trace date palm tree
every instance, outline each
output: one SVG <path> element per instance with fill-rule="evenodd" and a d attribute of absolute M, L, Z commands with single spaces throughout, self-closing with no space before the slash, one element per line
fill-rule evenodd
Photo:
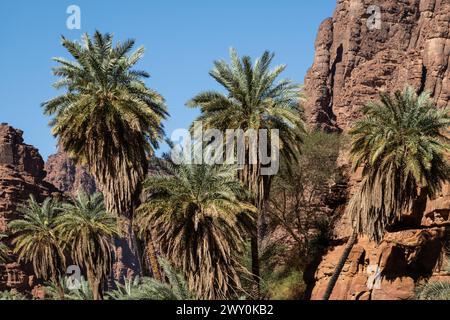
<path fill-rule="evenodd" d="M 114 217 L 106 211 L 103 201 L 103 196 L 99 193 L 90 196 L 83 192 L 79 192 L 77 198 L 73 199 L 73 203 L 66 203 L 62 205 L 63 214 L 58 217 L 56 230 L 60 235 L 63 240 L 64 245 L 71 254 L 72 259 L 77 265 L 86 270 L 88 283 L 92 291 L 94 300 L 102 299 L 103 295 L 103 291 L 107 278 L 111 271 L 112 253 L 112 238 L 118 234 Z"/>
<path fill-rule="evenodd" d="M 240 281 L 239 277 L 241 269 L 237 259 L 243 248 L 244 227 L 241 222 L 243 217 L 256 209 L 249 203 L 243 200 L 247 193 L 235 177 L 235 170 L 225 166 L 214 167 L 207 165 L 181 165 L 172 167 L 172 175 L 158 175 L 148 178 L 145 183 L 145 190 L 149 199 L 140 207 L 138 215 L 139 227 L 147 229 L 152 227 L 156 234 L 156 238 L 164 255 L 185 275 L 189 287 L 199 298 L 210 299 L 227 298 L 240 289 Z"/>
<path fill-rule="evenodd" d="M 280 149 L 281 155 L 288 164 L 296 159 L 304 130 L 304 124 L 302 120 L 301 95 L 300 87 L 289 80 L 285 79 L 275 82 L 281 73 L 285 70 L 286 66 L 281 64 L 270 71 L 270 66 L 274 57 L 274 53 L 266 52 L 253 64 L 251 58 L 247 56 L 240 58 L 235 50 L 231 48 L 230 52 L 231 60 L 230 64 L 222 60 L 214 61 L 214 68 L 209 74 L 226 90 L 225 94 L 217 91 L 207 91 L 199 93 L 186 104 L 191 107 L 200 107 L 201 113 L 197 120 L 202 122 L 205 129 L 217 129 L 224 132 L 228 129 L 239 129 L 246 130 L 253 129 L 257 132 L 262 129 L 270 130 L 279 129 Z M 254 204 L 258 208 L 260 225 L 264 225 L 264 208 L 269 194 L 271 182 L 271 175 L 261 175 L 262 166 L 260 157 L 256 164 L 245 164 L 243 169 L 238 171 L 238 178 L 255 196 Z M 258 224 L 256 224 L 251 236 L 252 260 L 252 270 L 257 293 L 259 292 L 259 267 L 258 232 Z M 250 149 L 247 143 L 244 157 L 249 160 Z"/>
<path fill-rule="evenodd" d="M 358 234 L 363 234 L 378 242 L 382 240 L 385 231 L 401 220 L 403 213 L 411 211 L 420 194 L 420 190 L 430 197 L 436 195 L 444 182 L 450 179 L 449 168 L 445 158 L 446 153 L 450 151 L 449 140 L 446 135 L 450 121 L 450 109 L 437 109 L 429 93 L 423 93 L 418 96 L 413 88 L 408 86 L 402 92 L 398 91 L 391 95 L 383 92 L 380 96 L 380 101 L 367 104 L 363 110 L 364 118 L 356 122 L 350 133 L 352 140 L 351 154 L 354 170 L 362 166 L 362 180 L 357 191 L 350 201 L 347 210 L 354 225 L 354 232 L 351 236 L 325 293 L 324 299 L 328 299 L 354 243 Z"/>
<path fill-rule="evenodd" d="M 117 215 L 121 232 L 123 236 L 117 244 L 128 257 L 121 262 L 128 268 L 140 274 L 140 266 L 132 224 L 134 209 L 139 205 L 140 185 L 145 178 L 148 168 L 148 156 L 153 156 L 153 149 L 157 148 L 163 136 L 162 120 L 168 115 L 163 97 L 146 86 L 144 79 L 149 77 L 148 72 L 132 69 L 144 54 L 143 46 L 131 53 L 135 40 L 129 40 L 113 45 L 113 36 L 109 34 L 102 34 L 96 31 L 92 40 L 88 34 L 84 34 L 82 44 L 62 37 L 62 44 L 75 60 L 60 58 L 54 59 L 59 65 L 53 69 L 54 74 L 61 78 L 53 85 L 58 89 L 65 88 L 66 92 L 48 101 L 43 103 L 44 113 L 53 117 L 51 123 L 53 133 L 58 139 L 60 144 L 78 164 L 86 166 L 95 179 L 104 196 L 107 211 Z"/>
<path fill-rule="evenodd" d="M 13 252 L 18 255 L 18 262 L 31 263 L 33 270 L 37 277 L 46 280 L 50 280 L 56 282 L 61 274 L 65 272 L 65 265 L 66 261 L 63 249 L 61 245 L 59 236 L 56 231 L 58 211 L 58 203 L 49 197 L 40 205 L 32 195 L 27 204 L 19 207 L 19 212 L 23 214 L 23 218 L 11 221 L 8 225 L 12 233 L 13 238 L 12 243 L 14 247 Z M 60 298 L 63 298 L 63 291 L 58 286 Z"/>

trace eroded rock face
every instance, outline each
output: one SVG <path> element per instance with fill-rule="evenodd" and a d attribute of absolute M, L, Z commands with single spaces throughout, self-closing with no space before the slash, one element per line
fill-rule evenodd
<path fill-rule="evenodd" d="M 360 108 L 369 100 L 377 99 L 380 90 L 391 90 L 401 89 L 408 83 L 419 89 L 431 92 L 439 107 L 450 106 L 450 70 L 449 66 L 450 52 L 450 2 L 446 0 L 338 0 L 334 16 L 322 22 L 316 42 L 316 53 L 313 65 L 308 72 L 305 81 L 305 92 L 308 100 L 305 106 L 310 123 L 314 126 L 333 131 L 347 130 L 360 115 Z M 372 5 L 379 6 L 381 14 L 379 28 L 372 24 L 374 15 L 366 12 Z"/>
<path fill-rule="evenodd" d="M 37 149 L 32 146 L 25 144 L 22 135 L 22 131 L 13 128 L 5 124 L 0 124 L 0 233 L 8 234 L 8 230 L 7 225 L 9 221 L 19 218 L 20 214 L 17 210 L 19 205 L 29 199 L 30 195 L 34 195 L 38 201 L 43 201 L 46 197 L 59 195 L 59 191 L 51 184 L 43 180 L 46 175 L 44 168 L 44 162 Z M 16 288 L 20 290 L 28 290 L 32 288 L 35 282 L 35 278 L 30 271 L 31 269 L 26 266 L 21 266 L 14 261 L 14 257 L 11 255 L 12 262 L 4 266 L 0 266 L 0 290 L 7 288 Z"/>
<path fill-rule="evenodd" d="M 407 83 L 431 93 L 439 108 L 450 107 L 450 0 L 338 0 L 334 16 L 322 22 L 317 39 L 315 60 L 305 79 L 305 91 L 308 99 L 305 105 L 309 123 L 314 127 L 330 131 L 347 131 L 360 116 L 361 107 L 369 101 L 378 99 L 379 92 L 383 90 L 401 90 Z M 444 272 L 443 260 L 444 256 L 443 243 L 447 239 L 450 222 L 450 186 L 446 185 L 435 199 L 421 199 L 415 211 L 404 215 L 402 231 L 388 233 L 382 243 L 378 245 L 361 237 L 354 247 L 332 294 L 331 299 L 406 299 L 412 297 L 415 286 L 425 279 L 450 281 L 450 275 Z M 316 283 L 311 295 L 311 299 L 321 299 L 331 276 L 352 231 L 351 224 L 347 217 L 342 216 L 336 225 L 333 242 L 341 244 L 329 248 L 317 269 L 315 277 Z M 368 7 L 377 5 L 381 11 L 380 29 L 367 24 L 372 12 L 367 13 Z M 360 179 L 360 171 L 349 175 L 349 196 Z M 348 166 L 348 155 L 342 155 L 341 165 Z M 373 274 L 378 272 L 381 276 L 374 287 Z"/>
<path fill-rule="evenodd" d="M 85 168 L 80 166 L 76 166 L 67 153 L 59 149 L 57 153 L 49 157 L 45 165 L 45 169 L 47 173 L 45 180 L 53 184 L 61 191 L 71 196 L 75 196 L 79 190 L 83 190 L 90 194 L 95 193 L 97 190 L 95 181 Z"/>

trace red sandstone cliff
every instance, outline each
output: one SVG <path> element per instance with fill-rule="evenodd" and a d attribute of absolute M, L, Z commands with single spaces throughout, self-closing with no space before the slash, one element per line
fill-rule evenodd
<path fill-rule="evenodd" d="M 83 190 L 90 194 L 94 193 L 97 190 L 95 181 L 92 176 L 88 173 L 86 169 L 80 166 L 76 166 L 73 161 L 69 157 L 67 153 L 59 149 L 57 153 L 50 156 L 45 164 L 45 169 L 47 173 L 45 180 L 57 187 L 61 191 L 70 195 L 75 196 L 79 190 Z"/>
<path fill-rule="evenodd" d="M 450 0 L 338 0 L 334 15 L 321 24 L 317 38 L 314 62 L 305 79 L 306 109 L 309 122 L 313 126 L 331 131 L 346 131 L 360 115 L 359 110 L 368 100 L 377 99 L 379 91 L 401 89 L 408 83 L 420 89 L 430 91 L 439 107 L 450 106 Z M 410 214 L 411 225 L 400 227 L 401 231 L 388 233 L 380 246 L 360 238 L 354 247 L 332 294 L 331 299 L 405 299 L 411 296 L 415 285 L 425 279 L 450 279 L 450 275 L 442 271 L 443 244 L 448 235 L 450 204 L 450 186 L 446 185 L 438 199 L 424 200 L 422 210 Z M 335 231 L 335 240 L 343 244 L 331 247 L 323 258 L 316 272 L 312 299 L 320 299 L 337 262 L 344 248 L 344 243 L 351 233 L 350 223 L 343 216 Z M 382 272 L 381 282 L 374 289 L 368 276 L 377 269 Z M 373 5 L 377 5 L 381 13 L 379 26 L 370 23 L 376 22 L 368 8 Z M 349 185 L 355 185 L 359 178 L 354 174 Z"/>
<path fill-rule="evenodd" d="M 334 15 L 321 24 L 315 45 L 316 51 L 314 62 L 305 79 L 305 89 L 307 96 L 306 110 L 310 122 L 316 126 L 333 130 L 346 130 L 359 115 L 360 108 L 370 99 L 377 98 L 379 90 L 389 90 L 402 89 L 406 83 L 431 92 L 439 107 L 450 106 L 450 0 L 338 0 Z M 373 5 L 379 6 L 381 15 L 379 27 L 371 24 L 376 16 L 366 11 Z"/>
<path fill-rule="evenodd" d="M 20 215 L 17 211 L 17 207 L 22 203 L 28 199 L 30 195 L 33 195 L 40 201 L 53 194 L 58 194 L 58 190 L 52 185 L 44 180 L 46 173 L 44 169 L 44 162 L 37 149 L 24 143 L 22 135 L 22 131 L 15 129 L 5 124 L 0 124 L 0 233 L 8 233 L 7 227 L 7 223 L 13 219 L 17 219 Z M 34 285 L 35 278 L 27 267 L 20 266 L 15 262 L 11 262 L 4 266 L 0 266 L 0 290 L 7 288 L 14 288 L 30 290 Z M 14 260 L 13 256 L 10 257 Z"/>

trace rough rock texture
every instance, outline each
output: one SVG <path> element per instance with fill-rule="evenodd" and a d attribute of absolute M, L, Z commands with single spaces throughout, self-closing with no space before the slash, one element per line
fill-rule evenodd
<path fill-rule="evenodd" d="M 402 89 L 407 82 L 419 89 L 431 92 L 438 107 L 450 107 L 450 0 L 338 0 L 334 16 L 322 22 L 317 39 L 315 60 L 305 79 L 306 109 L 309 122 L 314 127 L 330 131 L 346 131 L 360 115 L 360 109 L 368 101 L 378 98 L 379 91 Z M 434 199 L 422 199 L 415 211 L 404 216 L 403 223 L 395 232 L 388 233 L 381 244 L 377 245 L 363 238 L 354 246 L 330 299 L 405 299 L 411 297 L 415 286 L 423 280 L 450 280 L 450 274 L 446 274 L 443 267 L 444 255 L 443 244 L 447 240 L 450 223 L 450 185 L 445 185 L 440 195 Z M 342 216 L 334 231 L 334 241 L 337 245 L 330 247 L 316 271 L 314 288 L 311 294 L 311 299 L 321 299 L 331 275 L 351 233 L 351 225 L 346 216 Z M 367 24 L 371 14 L 366 11 L 372 5 L 377 5 L 381 10 L 381 29 L 369 28 Z M 358 172 L 350 176 L 349 196 L 361 177 Z M 374 287 L 373 274 L 378 272 L 381 276 Z M 344 154 L 340 163 L 345 165 L 348 158 Z"/>
<path fill-rule="evenodd" d="M 45 169 L 47 173 L 45 180 L 53 184 L 61 191 L 73 196 L 80 190 L 84 190 L 90 194 L 95 193 L 97 189 L 95 181 L 92 176 L 88 173 L 86 169 L 80 166 L 76 166 L 67 153 L 59 149 L 57 153 L 49 157 L 45 165 Z"/>
<path fill-rule="evenodd" d="M 7 223 L 13 219 L 17 219 L 20 215 L 17 211 L 17 206 L 28 199 L 30 195 L 34 195 L 38 201 L 42 201 L 45 197 L 58 194 L 58 190 L 52 185 L 44 180 L 46 173 L 44 169 L 44 162 L 37 149 L 32 146 L 25 144 L 22 137 L 22 131 L 14 129 L 6 124 L 0 124 L 0 233 L 8 233 L 7 227 Z M 0 290 L 5 288 L 30 289 L 34 286 L 35 279 L 28 267 L 20 266 L 16 262 L 12 262 L 5 265 L 0 265 Z"/>
<path fill-rule="evenodd" d="M 316 53 L 313 65 L 308 72 L 305 81 L 305 92 L 308 100 L 305 106 L 310 124 L 329 130 L 347 130 L 353 121 L 358 118 L 360 109 L 368 100 L 376 99 L 380 90 L 402 89 L 407 82 L 420 90 L 424 89 L 432 93 L 439 107 L 450 106 L 450 0 L 338 0 L 334 15 L 321 24 L 316 42 Z M 380 29 L 369 27 L 372 14 L 366 12 L 373 4 L 381 9 Z"/>

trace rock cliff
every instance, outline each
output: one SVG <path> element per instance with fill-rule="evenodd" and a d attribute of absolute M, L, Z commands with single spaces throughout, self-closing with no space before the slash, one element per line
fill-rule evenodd
<path fill-rule="evenodd" d="M 54 185 L 61 191 L 68 194 L 68 195 L 75 196 L 79 190 L 84 190 L 90 194 L 95 193 L 97 189 L 95 181 L 92 176 L 88 173 L 86 169 L 80 166 L 76 166 L 65 151 L 62 151 L 60 147 L 57 153 L 49 157 L 45 165 L 45 169 L 47 173 L 45 180 Z"/>
<path fill-rule="evenodd" d="M 327 19 L 321 24 L 315 45 L 316 51 L 314 62 L 305 79 L 305 91 L 308 99 L 306 105 L 307 115 L 311 124 L 329 130 L 346 130 L 359 115 L 360 108 L 369 100 L 376 99 L 380 90 L 389 90 L 402 89 L 407 82 L 420 90 L 426 90 L 432 93 L 439 107 L 450 106 L 450 0 L 338 0 L 336 9 L 332 18 Z"/>
<path fill-rule="evenodd" d="M 360 117 L 360 109 L 367 102 L 377 98 L 380 90 L 401 90 L 408 82 L 420 91 L 426 90 L 432 93 L 438 107 L 450 107 L 450 0 L 338 0 L 334 15 L 321 24 L 316 42 L 316 53 L 314 62 L 305 79 L 306 113 L 311 126 L 329 131 L 347 131 L 355 120 Z M 333 292 L 331 299 L 406 299 L 412 296 L 414 287 L 425 279 L 450 279 L 450 275 L 443 271 L 444 242 L 448 240 L 450 204 L 450 186 L 446 185 L 437 199 L 423 199 L 421 208 L 407 217 L 408 225 L 400 226 L 396 232 L 388 233 L 380 246 L 362 238 L 355 245 Z M 342 217 L 335 227 L 335 246 L 329 248 L 317 269 L 311 299 L 320 299 L 351 232 L 351 226 L 346 217 Z M 350 177 L 349 186 L 355 186 L 359 181 L 358 173 Z"/>
<path fill-rule="evenodd" d="M 44 162 L 37 149 L 24 143 L 22 131 L 13 128 L 4 123 L 0 125 L 0 233 L 8 234 L 7 223 L 13 219 L 17 219 L 20 215 L 17 210 L 18 206 L 29 198 L 30 195 L 34 195 L 40 202 L 47 196 L 59 194 L 57 188 L 44 180 L 46 173 L 44 169 Z M 11 255 L 12 262 L 0 267 L 0 290 L 7 288 L 16 288 L 22 290 L 30 290 L 34 285 L 35 279 L 27 266 L 21 266 L 14 261 L 14 256 Z"/>

